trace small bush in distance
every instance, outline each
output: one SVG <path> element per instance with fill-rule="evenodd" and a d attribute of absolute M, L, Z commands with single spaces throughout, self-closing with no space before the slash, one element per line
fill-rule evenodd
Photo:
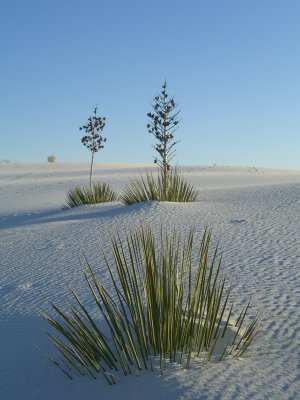
<path fill-rule="evenodd" d="M 84 276 L 92 298 L 103 322 L 106 326 L 105 332 L 110 332 L 110 337 L 106 336 L 79 297 L 72 289 L 73 303 L 68 302 L 68 313 L 52 305 L 57 318 L 43 313 L 44 318 L 53 326 L 57 335 L 49 333 L 49 337 L 66 363 L 80 374 L 96 378 L 99 372 L 110 385 L 118 382 L 118 370 L 125 375 L 133 373 L 138 375 L 142 369 L 152 369 L 154 360 L 162 369 L 167 362 L 177 362 L 189 367 L 194 357 L 198 357 L 204 361 L 220 361 L 225 358 L 241 357 L 252 342 L 258 331 L 259 316 L 254 317 L 250 323 L 244 328 L 246 318 L 249 308 L 249 301 L 233 320 L 233 306 L 230 299 L 230 289 L 225 289 L 225 278 L 220 275 L 220 260 L 216 250 L 211 253 L 210 249 L 211 233 L 205 230 L 199 247 L 195 249 L 194 233 L 191 229 L 186 241 L 182 242 L 175 232 L 170 233 L 161 229 L 161 234 L 156 239 L 150 228 L 144 227 L 128 235 L 124 242 L 117 236 L 111 241 L 111 255 L 104 255 L 104 262 L 107 269 L 111 287 L 108 291 L 101 279 L 96 276 L 88 262 Z M 60 360 L 58 361 L 47 355 L 49 359 L 72 379 L 71 373 Z M 192 262 L 197 254 L 196 263 Z"/>
<path fill-rule="evenodd" d="M 49 155 L 47 158 L 48 163 L 54 163 L 55 161 L 55 156 L 53 155 Z"/>
<path fill-rule="evenodd" d="M 150 201 L 159 201 L 182 202 L 193 202 L 197 200 L 197 190 L 190 184 L 187 181 L 183 176 L 179 174 L 177 170 L 170 170 L 167 176 L 167 190 L 165 190 L 164 174 L 160 171 L 156 180 L 152 174 L 147 174 L 144 179 L 141 175 L 139 178 L 131 179 L 130 183 L 125 188 L 123 194 L 120 198 L 123 203 L 127 205 L 131 205 L 136 203 Z"/>
<path fill-rule="evenodd" d="M 66 204 L 64 208 L 80 206 L 86 204 L 94 204 L 108 202 L 116 201 L 118 198 L 117 194 L 114 191 L 109 184 L 105 183 L 92 184 L 92 188 L 84 188 L 76 187 L 72 189 L 67 193 Z"/>

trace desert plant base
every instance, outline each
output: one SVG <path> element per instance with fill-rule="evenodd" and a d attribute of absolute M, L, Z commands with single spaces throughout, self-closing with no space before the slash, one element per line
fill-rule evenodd
<path fill-rule="evenodd" d="M 143 227 L 133 233 L 128 234 L 125 243 L 117 235 L 111 242 L 112 257 L 103 256 L 113 289 L 108 292 L 86 260 L 85 279 L 106 329 L 102 331 L 76 293 L 72 290 L 74 305 L 68 302 L 68 314 L 52 305 L 58 319 L 43 313 L 44 318 L 54 327 L 59 336 L 49 334 L 50 339 L 59 351 L 65 362 L 80 374 L 96 378 L 99 372 L 110 385 L 119 382 L 118 374 L 139 374 L 142 369 L 152 370 L 155 359 L 161 369 L 167 364 L 177 362 L 189 367 L 193 359 L 197 358 L 203 361 L 220 361 L 227 357 L 240 358 L 256 336 L 259 316 L 254 317 L 245 329 L 244 325 L 249 306 L 249 301 L 244 307 L 233 322 L 232 314 L 233 306 L 229 301 L 230 289 L 225 291 L 225 278 L 220 276 L 220 259 L 216 250 L 210 255 L 210 232 L 205 231 L 200 246 L 196 249 L 198 256 L 196 267 L 193 262 L 194 246 L 193 230 L 190 231 L 187 241 L 183 243 L 175 232 L 170 234 L 162 229 L 158 241 L 149 227 Z M 48 356 L 67 375 L 72 376 L 62 363 Z M 107 330 L 111 336 L 106 335 Z"/>
<path fill-rule="evenodd" d="M 96 204 L 100 203 L 116 201 L 118 197 L 117 195 L 111 188 L 108 183 L 100 183 L 92 185 L 92 189 L 88 188 L 84 188 L 76 187 L 70 190 L 67 194 L 66 203 L 64 208 L 80 206 L 86 204 Z"/>
<path fill-rule="evenodd" d="M 157 179 L 154 178 L 152 174 L 147 174 L 145 179 L 141 176 L 135 179 L 132 179 L 128 186 L 125 187 L 123 195 L 121 196 L 121 200 L 124 204 L 129 205 L 141 202 L 152 201 L 188 202 L 193 202 L 197 200 L 197 192 L 194 187 L 187 182 L 176 170 L 171 170 L 168 175 L 167 180 L 167 187 L 165 191 L 164 178 L 162 172 L 158 173 Z"/>

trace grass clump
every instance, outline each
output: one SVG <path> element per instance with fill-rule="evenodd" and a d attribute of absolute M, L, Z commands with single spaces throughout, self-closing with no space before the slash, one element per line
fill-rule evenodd
<path fill-rule="evenodd" d="M 77 187 L 70 189 L 67 195 L 65 208 L 78 206 L 86 204 L 94 204 L 115 201 L 119 198 L 118 197 L 109 184 L 105 183 L 98 183 L 93 185 L 92 184 L 92 188 L 84 188 Z"/>
<path fill-rule="evenodd" d="M 66 370 L 65 362 L 80 374 L 95 378 L 99 372 L 110 385 L 116 383 L 119 370 L 125 375 L 133 373 L 139 374 L 142 369 L 151 369 L 155 360 L 162 369 L 167 362 L 178 362 L 188 367 L 194 357 L 199 357 L 204 361 L 219 361 L 227 357 L 241 357 L 256 336 L 259 319 L 258 315 L 244 328 L 249 302 L 244 306 L 233 323 L 233 307 L 230 303 L 230 290 L 225 290 L 225 277 L 220 275 L 220 260 L 216 249 L 211 255 L 210 248 L 211 233 L 205 231 L 199 248 L 195 249 L 193 231 L 190 231 L 187 241 L 183 243 L 175 233 L 169 234 L 162 230 L 157 241 L 150 228 L 142 228 L 134 233 L 128 234 L 125 243 L 117 236 L 112 239 L 111 246 L 112 257 L 103 256 L 113 289 L 108 291 L 99 277 L 98 278 L 88 263 L 84 276 L 94 302 L 107 329 L 102 331 L 77 294 L 72 290 L 73 304 L 69 303 L 67 313 L 53 305 L 57 318 L 42 314 L 60 335 L 49 333 L 49 337 L 62 356 L 63 362 L 47 357 L 71 378 L 71 370 Z M 196 265 L 192 262 L 195 250 L 198 255 Z M 111 332 L 108 338 L 104 332 Z"/>
<path fill-rule="evenodd" d="M 148 173 L 144 179 L 141 175 L 139 178 L 131 179 L 130 183 L 125 187 L 124 192 L 120 199 L 124 204 L 129 205 L 141 202 L 152 201 L 190 202 L 193 202 L 197 200 L 197 192 L 193 186 L 189 184 L 177 170 L 171 170 L 167 176 L 167 184 L 165 190 L 164 178 L 161 172 L 158 175 L 156 180 L 153 175 Z"/>

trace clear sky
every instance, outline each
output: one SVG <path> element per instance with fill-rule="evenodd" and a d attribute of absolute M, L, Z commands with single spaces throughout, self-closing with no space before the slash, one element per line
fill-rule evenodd
<path fill-rule="evenodd" d="M 152 98 L 159 92 L 163 79 L 167 79 L 169 92 L 178 101 L 182 120 L 175 137 L 180 141 L 174 161 L 182 165 L 235 165 L 289 168 L 300 168 L 300 0 L 294 0 L 44 0 L 2 0 L 0 12 L 0 160 L 7 159 L 16 162 L 46 162 L 47 155 L 54 154 L 59 162 L 80 161 L 90 162 L 90 153 L 81 143 L 82 132 L 78 128 L 84 124 L 96 105 L 100 114 L 108 119 L 103 133 L 107 138 L 106 147 L 96 155 L 96 162 L 153 162 L 155 139 L 146 131 L 147 112 L 151 111 Z"/>

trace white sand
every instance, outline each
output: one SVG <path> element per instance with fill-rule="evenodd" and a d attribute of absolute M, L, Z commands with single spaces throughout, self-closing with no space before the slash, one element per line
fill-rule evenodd
<path fill-rule="evenodd" d="M 117 203 L 62 210 L 65 194 L 71 186 L 88 184 L 89 164 L 6 164 L 0 164 L 0 396 L 4 400 L 67 399 L 167 399 L 300 399 L 300 171 L 284 171 L 250 168 L 216 167 L 182 167 L 183 174 L 199 189 L 199 202 L 187 204 L 171 203 L 150 203 L 127 207 Z M 79 260 L 83 250 L 96 270 L 101 274 L 99 262 L 99 241 L 107 250 L 109 231 L 116 231 L 123 237 L 125 228 L 133 228 L 146 221 L 156 230 L 162 225 L 174 226 L 184 233 L 192 226 L 196 226 L 196 237 L 200 238 L 206 225 L 213 230 L 214 244 L 219 239 L 223 257 L 223 267 L 233 285 L 236 300 L 239 305 L 252 295 L 251 315 L 263 310 L 262 331 L 242 360 L 229 360 L 219 363 L 204 364 L 195 361 L 188 371 L 177 365 L 168 368 L 161 373 L 144 372 L 138 377 L 123 377 L 120 384 L 110 387 L 100 378 L 95 382 L 84 376 L 69 381 L 34 348 L 34 343 L 54 355 L 55 351 L 44 334 L 49 328 L 48 324 L 38 316 L 38 308 L 49 312 L 51 302 L 64 307 L 64 298 L 68 296 L 68 286 L 72 286 L 88 301 L 87 291 L 82 278 L 82 269 Z M 120 192 L 131 176 L 155 167 L 150 165 L 96 165 L 94 180 L 104 179 Z"/>

